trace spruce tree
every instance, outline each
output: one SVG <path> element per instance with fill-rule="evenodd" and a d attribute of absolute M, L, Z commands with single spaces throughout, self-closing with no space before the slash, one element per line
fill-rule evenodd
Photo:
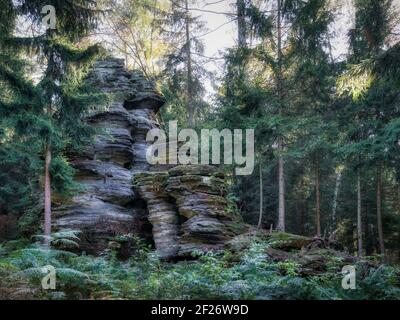
<path fill-rule="evenodd" d="M 76 45 L 80 39 L 96 26 L 96 19 L 98 12 L 95 6 L 95 1 L 90 0 L 68 1 L 26 1 L 22 0 L 15 3 L 17 13 L 28 17 L 32 23 L 39 27 L 42 23 L 42 9 L 46 4 L 55 7 L 56 19 L 56 29 L 46 28 L 45 32 L 36 36 L 31 37 L 9 38 L 7 43 L 18 50 L 24 49 L 28 52 L 33 52 L 44 65 L 44 72 L 40 81 L 35 88 L 39 96 L 39 106 L 33 115 L 41 120 L 41 126 L 37 133 L 37 137 L 41 144 L 41 155 L 44 159 L 44 232 L 47 237 L 51 232 L 51 191 L 53 186 L 64 190 L 72 181 L 72 172 L 65 157 L 65 151 L 69 148 L 78 148 L 91 136 L 92 130 L 84 123 L 84 115 L 100 103 L 101 97 L 97 94 L 92 93 L 90 89 L 83 81 L 84 71 L 100 51 L 97 45 L 91 46 L 85 49 L 78 48 Z"/>
<path fill-rule="evenodd" d="M 264 92 L 261 96 L 268 97 L 268 101 L 263 101 L 259 107 L 264 114 L 261 118 L 256 121 L 261 130 L 270 137 L 259 138 L 264 147 L 260 149 L 274 150 L 277 165 L 278 205 L 278 220 L 277 229 L 284 231 L 286 222 L 286 195 L 288 187 L 285 181 L 285 164 L 302 152 L 314 160 L 316 176 L 316 234 L 321 235 L 320 210 L 320 180 L 318 164 L 325 141 L 315 142 L 321 133 L 314 126 L 323 119 L 319 116 L 329 104 L 331 85 L 329 81 L 330 68 L 328 56 L 324 50 L 328 41 L 328 26 L 332 19 L 326 0 L 318 0 L 305 2 L 296 0 L 286 1 L 276 0 L 261 8 L 251 4 L 247 4 L 246 11 L 250 32 L 259 40 L 257 45 L 241 52 L 249 52 L 249 60 L 263 71 L 259 74 L 258 82 L 263 79 L 263 84 Z M 314 140 L 300 150 L 292 136 L 297 136 L 301 141 L 301 136 L 314 136 Z M 246 87 L 244 97 L 248 98 L 250 89 Z M 315 92 L 317 83 L 320 90 Z M 254 101 L 250 101 L 254 108 Z M 313 130 L 312 134 L 306 130 Z"/>
<path fill-rule="evenodd" d="M 359 255 L 362 255 L 362 246 L 360 181 L 363 169 L 375 168 L 377 224 L 380 252 L 385 261 L 385 249 L 382 216 L 382 172 L 391 159 L 387 142 L 382 137 L 385 128 L 391 120 L 399 116 L 397 109 L 393 108 L 396 103 L 397 92 L 398 87 L 392 77 L 395 73 L 388 77 L 386 72 L 378 66 L 385 53 L 391 31 L 393 18 L 392 13 L 392 0 L 381 1 L 375 0 L 355 1 L 356 14 L 355 21 L 355 27 L 350 33 L 351 54 L 349 58 L 350 65 L 347 73 L 339 81 L 341 91 L 350 93 L 353 99 L 349 104 L 347 115 L 351 115 L 356 126 L 349 128 L 349 143 L 346 147 L 347 154 L 358 159 L 358 172 L 358 223 Z"/>
<path fill-rule="evenodd" d="M 167 99 L 167 104 L 163 109 L 165 118 L 173 117 L 183 123 L 185 123 L 190 127 L 194 127 L 197 121 L 202 119 L 209 105 L 204 101 L 205 87 L 204 83 L 209 75 L 203 65 L 207 59 L 204 55 L 204 45 L 201 38 L 206 32 L 203 24 L 198 17 L 192 16 L 191 5 L 197 1 L 183 0 L 175 0 L 171 2 L 171 12 L 165 12 L 164 32 L 172 48 L 171 52 L 165 57 L 164 84 L 164 93 Z"/>
<path fill-rule="evenodd" d="M 18 215 L 22 212 L 34 207 L 37 185 L 37 175 L 41 159 L 37 156 L 39 148 L 36 135 L 42 124 L 42 120 L 37 114 L 40 109 L 39 95 L 34 85 L 25 75 L 26 70 L 24 62 L 19 54 L 8 47 L 7 42 L 13 35 L 17 13 L 12 1 L 3 1 L 0 11 L 0 213 L 5 214 L 14 214 Z"/>

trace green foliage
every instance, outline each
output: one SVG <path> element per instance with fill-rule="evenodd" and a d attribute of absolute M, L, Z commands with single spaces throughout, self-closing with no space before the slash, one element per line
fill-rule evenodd
<path fill-rule="evenodd" d="M 0 11 L 0 27 L 2 31 L 0 37 L 0 211 L 5 214 L 27 215 L 19 224 L 23 233 L 31 231 L 34 224 L 38 225 L 37 214 L 41 210 L 39 200 L 44 170 L 44 153 L 47 148 L 51 148 L 52 158 L 50 169 L 52 188 L 65 196 L 77 187 L 73 182 L 73 171 L 66 158 L 67 152 L 78 151 L 93 137 L 94 130 L 83 121 L 86 115 L 106 102 L 104 95 L 95 92 L 84 80 L 91 63 L 104 52 L 98 45 L 88 46 L 84 48 L 76 46 L 76 42 L 86 35 L 95 25 L 98 12 L 95 7 L 96 1 L 83 0 L 76 2 L 54 1 L 5 1 Z M 40 9 L 45 5 L 54 5 L 57 13 L 57 30 L 48 30 L 43 34 L 36 34 L 32 37 L 15 37 L 13 29 L 17 16 L 24 15 L 35 25 L 41 25 L 43 16 Z M 30 58 L 43 64 L 43 69 L 38 83 L 33 83 L 29 74 Z"/>
<path fill-rule="evenodd" d="M 392 0 L 355 0 L 355 26 L 349 33 L 350 51 L 346 61 L 336 62 L 331 54 L 330 27 L 334 15 L 328 0 L 285 0 L 280 16 L 284 31 L 282 57 L 277 50 L 276 1 L 245 1 L 245 17 L 249 46 L 227 50 L 225 57 L 225 73 L 218 93 L 216 110 L 204 101 L 205 88 L 204 83 L 209 76 L 204 68 L 201 22 L 186 14 L 183 1 L 174 1 L 171 7 L 163 2 L 154 13 L 151 0 L 120 2 L 131 7 L 120 16 L 129 20 L 128 32 L 137 25 L 141 40 L 136 49 L 137 58 L 144 61 L 145 73 L 155 63 L 148 57 L 165 55 L 165 72 L 160 81 L 167 103 L 160 113 L 164 121 L 177 120 L 183 126 L 187 120 L 186 113 L 193 105 L 197 124 L 210 128 L 256 128 L 256 158 L 263 176 L 236 177 L 229 174 L 231 167 L 226 168 L 229 183 L 227 211 L 235 217 L 239 205 L 246 222 L 256 223 L 259 208 L 258 179 L 263 183 L 264 224 L 275 227 L 277 207 L 277 156 L 284 157 L 287 228 L 300 234 L 315 235 L 316 177 L 321 176 L 321 222 L 324 230 L 335 229 L 341 243 L 350 251 L 354 250 L 354 231 L 356 224 L 356 169 L 361 169 L 363 231 L 365 251 L 371 261 L 377 261 L 376 194 L 376 167 L 382 168 L 385 246 L 392 259 L 397 259 L 400 229 L 399 184 L 400 99 L 400 44 L 393 42 L 392 24 L 398 19 L 392 10 Z M 84 81 L 90 65 L 103 52 L 98 45 L 84 47 L 75 45 L 97 24 L 96 0 L 65 1 L 55 0 L 2 0 L 0 15 L 0 214 L 22 215 L 17 224 L 22 234 L 29 235 L 37 231 L 42 210 L 39 199 L 44 165 L 43 152 L 46 145 L 51 145 L 53 159 L 50 167 L 53 188 L 61 198 L 78 187 L 73 182 L 73 171 L 66 156 L 71 150 L 78 151 L 90 140 L 94 132 L 84 121 L 85 116 L 106 101 L 105 97 L 93 91 Z M 118 236 L 112 241 L 135 246 L 135 255 L 125 262 L 118 261 L 117 245 L 103 256 L 95 257 L 70 253 L 78 249 L 78 235 L 72 231 L 62 231 L 47 237 L 35 237 L 50 242 L 52 249 L 23 240 L 0 245 L 0 289 L 23 291 L 40 298 L 189 299 L 399 299 L 399 268 L 391 266 L 369 267 L 366 273 L 359 273 L 356 290 L 344 291 L 340 284 L 343 259 L 322 251 L 327 262 L 323 273 L 304 275 L 298 262 L 291 260 L 273 262 L 266 253 L 266 247 L 276 248 L 308 239 L 277 232 L 268 240 L 251 240 L 248 248 L 239 253 L 197 253 L 196 260 L 169 264 L 160 261 L 152 250 L 130 235 Z M 14 37 L 16 16 L 23 15 L 39 25 L 43 16 L 40 11 L 44 4 L 54 5 L 57 12 L 57 29 L 31 37 Z M 57 293 L 40 290 L 41 267 L 52 264 L 59 275 Z M 29 61 L 34 57 L 45 66 L 39 84 L 31 82 Z M 171 48 L 161 47 L 153 51 L 152 35 L 161 36 L 163 27 Z M 192 76 L 189 81 L 187 46 L 191 44 Z M 332 222 L 335 190 L 337 223 Z M 337 187 L 338 168 L 344 172 L 342 182 Z M 186 39 L 185 22 L 190 24 L 190 40 Z M 277 139 L 283 140 L 283 150 L 277 150 Z M 193 103 L 188 105 L 189 94 Z"/>
<path fill-rule="evenodd" d="M 74 230 L 64 230 L 56 232 L 55 232 L 50 235 L 52 236 L 38 235 L 34 236 L 35 239 L 46 241 L 52 246 L 57 248 L 61 247 L 65 249 L 70 249 L 79 248 L 79 240 L 80 240 L 78 236 L 80 233 L 80 231 Z"/>
<path fill-rule="evenodd" d="M 357 278 L 357 289 L 348 291 L 341 289 L 342 276 L 340 272 L 342 263 L 338 257 L 332 257 L 326 272 L 322 274 L 303 276 L 300 272 L 301 265 L 296 261 L 273 262 L 264 251 L 270 244 L 261 240 L 253 239 L 249 248 L 238 254 L 227 251 L 219 253 L 200 253 L 194 254 L 198 261 L 182 261 L 175 264 L 162 263 L 151 249 L 137 241 L 137 253 L 128 261 L 122 262 L 117 259 L 115 251 L 110 251 L 107 255 L 99 257 L 80 255 L 57 249 L 45 249 L 39 244 L 28 245 L 24 242 L 3 244 L 0 248 L 0 272 L 4 277 L 0 286 L 5 286 L 15 277 L 28 280 L 30 288 L 36 297 L 56 299 L 68 298 L 73 299 L 87 298 L 92 299 L 400 299 L 399 267 L 381 266 L 377 268 L 370 268 L 365 276 Z M 55 267 L 57 276 L 56 293 L 40 289 L 40 280 L 43 276 L 41 268 L 49 264 Z M 75 238 L 75 232 L 67 231 L 52 236 L 56 238 Z"/>

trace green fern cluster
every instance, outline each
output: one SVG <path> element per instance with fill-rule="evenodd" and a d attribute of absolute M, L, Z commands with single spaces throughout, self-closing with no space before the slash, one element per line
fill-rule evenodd
<path fill-rule="evenodd" d="M 153 251 L 137 239 L 137 253 L 127 261 L 118 260 L 116 251 L 110 250 L 105 255 L 98 257 L 76 254 L 69 251 L 54 248 L 48 249 L 39 243 L 27 244 L 27 240 L 7 243 L 0 246 L 0 298 L 16 298 L 9 292 L 20 292 L 23 298 L 58 299 L 233 299 L 325 299 L 331 300 L 354 299 L 400 299 L 400 271 L 399 267 L 385 266 L 371 268 L 363 275 L 357 275 L 357 290 L 345 290 L 341 288 L 340 258 L 332 257 L 326 272 L 316 275 L 301 276 L 299 263 L 292 261 L 274 262 L 268 256 L 265 250 L 270 244 L 263 240 L 253 241 L 248 249 L 241 252 L 240 256 L 228 251 L 218 253 L 194 253 L 196 261 L 183 261 L 173 264 L 161 262 Z M 46 265 L 54 266 L 57 276 L 56 290 L 43 290 L 40 285 L 40 280 L 44 275 L 41 268 Z M 78 235 L 72 231 L 64 231 L 52 235 L 51 242 L 57 246 L 61 243 L 68 245 Z"/>

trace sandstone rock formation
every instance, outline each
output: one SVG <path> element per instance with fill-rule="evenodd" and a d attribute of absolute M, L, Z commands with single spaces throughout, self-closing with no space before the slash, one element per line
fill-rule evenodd
<path fill-rule="evenodd" d="M 134 177 L 135 183 L 140 194 L 147 203 L 149 214 L 149 219 L 153 226 L 153 231 L 155 246 L 160 256 L 164 258 L 183 257 L 189 259 L 194 251 L 205 251 L 222 249 L 227 241 L 241 230 L 240 218 L 230 206 L 226 197 L 226 192 L 222 173 L 218 171 L 217 167 L 202 165 L 187 165 L 183 166 L 177 166 L 167 171 L 143 173 Z"/>
<path fill-rule="evenodd" d="M 76 195 L 68 202 L 56 208 L 55 213 L 55 227 L 60 228 L 78 229 L 82 231 L 82 239 L 81 248 L 90 253 L 97 253 L 106 248 L 110 237 L 117 235 L 130 233 L 139 234 L 150 240 L 152 236 L 150 223 L 148 222 L 146 205 L 137 195 L 132 186 L 132 176 L 135 172 L 148 170 L 149 166 L 145 158 L 145 151 L 148 146 L 145 139 L 148 130 L 158 126 L 155 114 L 163 103 L 162 99 L 154 90 L 152 84 L 145 80 L 141 74 L 136 72 L 126 72 L 122 59 L 108 59 L 96 63 L 88 79 L 99 91 L 110 95 L 111 102 L 107 109 L 97 111 L 88 118 L 89 123 L 100 130 L 95 142 L 87 148 L 85 152 L 71 160 L 71 164 L 77 170 L 76 179 L 82 186 L 83 190 Z"/>
<path fill-rule="evenodd" d="M 168 176 L 168 172 L 148 172 L 135 175 L 134 182 L 139 193 L 146 201 L 148 212 L 148 218 L 153 227 L 152 231 L 155 245 L 161 258 L 166 259 L 177 256 L 179 250 L 178 239 L 178 216 L 172 200 L 164 190 Z"/>
<path fill-rule="evenodd" d="M 100 130 L 95 142 L 81 154 L 73 157 L 70 162 L 76 170 L 76 181 L 82 185 L 82 191 L 55 208 L 55 228 L 81 230 L 81 249 L 89 253 L 97 254 L 107 248 L 114 237 L 128 234 L 140 236 L 155 247 L 161 258 L 168 259 L 179 257 L 190 257 L 193 250 L 221 249 L 230 237 L 237 234 L 238 220 L 225 197 L 226 193 L 222 174 L 214 166 L 178 166 L 171 169 L 170 166 L 150 166 L 146 160 L 146 151 L 149 145 L 146 141 L 147 130 L 158 127 L 156 114 L 164 102 L 150 82 L 146 81 L 140 73 L 125 71 L 123 59 L 109 59 L 96 63 L 88 80 L 101 92 L 109 94 L 111 101 L 107 110 L 99 110 L 89 116 L 87 120 L 90 124 Z"/>

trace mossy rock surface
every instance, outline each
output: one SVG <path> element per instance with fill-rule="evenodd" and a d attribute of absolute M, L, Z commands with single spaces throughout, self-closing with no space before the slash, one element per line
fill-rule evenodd
<path fill-rule="evenodd" d="M 251 243 L 255 241 L 268 239 L 269 234 L 267 231 L 258 229 L 253 226 L 243 223 L 239 222 L 237 226 L 236 226 L 241 232 L 227 242 L 227 246 L 231 251 L 236 252 L 242 252 L 250 247 Z"/>
<path fill-rule="evenodd" d="M 143 182 L 161 182 L 165 180 L 168 176 L 168 173 L 166 172 L 160 171 L 162 172 L 148 172 L 136 173 L 133 178 L 134 185 L 135 184 Z"/>
<path fill-rule="evenodd" d="M 273 248 L 288 251 L 295 249 L 293 250 L 299 250 L 313 242 L 315 239 L 303 236 L 296 235 L 288 233 L 282 232 L 273 232 L 269 237 L 269 242 Z"/>
<path fill-rule="evenodd" d="M 224 177 L 224 175 L 220 170 L 218 167 L 210 165 L 179 165 L 169 170 L 169 175 L 172 176 L 196 175 L 205 176 L 216 176 L 222 178 Z"/>
<path fill-rule="evenodd" d="M 140 173 L 136 174 L 133 178 L 132 185 L 135 187 L 141 187 L 145 186 L 155 192 L 159 191 L 165 188 L 165 185 L 168 177 L 168 173 L 166 172 L 143 172 L 145 173 Z"/>

